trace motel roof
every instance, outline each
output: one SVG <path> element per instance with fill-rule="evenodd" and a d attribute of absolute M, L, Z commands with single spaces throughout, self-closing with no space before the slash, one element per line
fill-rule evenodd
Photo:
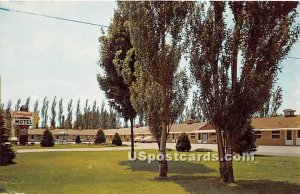
<path fill-rule="evenodd" d="M 276 117 L 258 118 L 252 118 L 252 124 L 254 129 L 261 130 L 269 130 L 292 129 L 300 129 L 300 115 L 295 116 L 291 116 L 287 117 L 283 116 Z M 207 122 L 199 122 L 201 123 L 186 124 L 188 123 L 178 124 L 173 124 L 170 133 L 180 133 L 184 132 L 186 133 L 209 132 L 213 132 L 215 131 L 211 124 Z M 85 129 L 80 130 L 68 129 L 55 129 L 51 131 L 53 135 L 57 135 L 62 132 L 64 132 L 69 135 L 88 135 L 92 136 L 97 134 L 98 129 L 89 129 L 85 130 Z M 130 135 L 130 128 L 122 128 L 118 129 L 107 129 L 103 131 L 107 135 L 113 135 L 117 133 L 124 135 Z M 138 127 L 134 126 L 134 133 L 137 135 L 146 135 L 150 134 L 149 128 L 146 126 L 142 127 Z M 28 132 L 29 135 L 42 135 L 45 129 L 29 129 Z"/>
<path fill-rule="evenodd" d="M 298 116 L 284 116 L 274 117 L 260 118 L 256 118 L 252 119 L 252 124 L 255 130 L 256 129 L 273 129 L 296 128 L 300 128 L 300 115 L 296 115 Z"/>
<path fill-rule="evenodd" d="M 208 123 L 206 122 L 199 122 L 201 123 L 185 124 L 187 123 L 180 124 L 176 124 L 172 125 L 172 127 L 170 131 L 172 133 L 180 133 L 184 132 L 187 133 L 191 133 L 195 132 L 206 125 Z M 64 132 L 69 135 L 96 135 L 96 134 L 98 130 L 96 129 L 89 129 L 85 130 L 85 129 L 80 130 L 68 129 L 55 129 L 53 130 L 49 130 L 51 131 L 53 135 L 57 135 L 62 132 Z M 129 128 L 122 128 L 118 129 L 107 129 L 103 132 L 107 135 L 113 135 L 117 133 L 124 135 L 129 135 L 131 129 Z M 150 134 L 149 128 L 146 126 L 142 127 L 138 127 L 134 126 L 134 132 L 136 135 L 141 134 Z M 44 131 L 44 129 L 29 129 L 28 132 L 29 135 L 42 135 Z"/>

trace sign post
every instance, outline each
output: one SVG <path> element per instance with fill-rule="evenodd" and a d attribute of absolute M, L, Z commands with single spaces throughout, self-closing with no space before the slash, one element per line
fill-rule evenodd
<path fill-rule="evenodd" d="M 28 140 L 28 128 L 31 126 L 33 126 L 33 121 L 34 113 L 32 112 L 28 112 L 28 108 L 26 106 L 26 108 L 22 106 L 21 109 L 21 111 L 15 111 L 11 112 L 12 120 L 12 136 L 14 136 L 10 139 L 13 141 L 19 141 L 20 144 L 26 144 L 26 143 Z"/>

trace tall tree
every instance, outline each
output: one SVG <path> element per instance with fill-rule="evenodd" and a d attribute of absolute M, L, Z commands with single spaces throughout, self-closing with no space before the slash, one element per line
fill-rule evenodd
<path fill-rule="evenodd" d="M 134 53 L 130 40 L 130 35 L 128 29 L 125 25 L 125 23 L 128 19 L 127 15 L 120 12 L 120 9 L 116 9 L 114 15 L 113 21 L 109 28 L 107 36 L 102 35 L 99 39 L 101 47 L 99 65 L 104 71 L 104 75 L 98 75 L 98 80 L 100 87 L 105 93 L 111 107 L 118 111 L 126 121 L 130 120 L 131 132 L 131 157 L 134 157 L 134 140 L 133 121 L 136 116 L 136 112 L 133 107 L 130 100 L 130 87 L 132 83 L 135 79 L 134 72 L 134 64 L 135 60 Z M 111 109 L 110 111 L 110 123 L 111 127 L 115 128 L 116 126 L 111 124 L 117 122 Z"/>
<path fill-rule="evenodd" d="M 78 128 L 82 127 L 82 114 L 80 108 L 80 99 L 78 99 L 77 104 L 76 111 L 75 115 L 76 113 L 76 120 L 74 122 L 74 128 L 76 129 L 80 129 Z"/>
<path fill-rule="evenodd" d="M 105 102 L 103 101 L 101 105 L 100 116 L 100 128 L 103 129 L 107 129 L 107 122 L 108 114 L 105 108 Z"/>
<path fill-rule="evenodd" d="M 56 100 L 56 96 L 55 96 L 52 103 L 51 110 L 51 111 L 50 126 L 54 128 L 55 128 L 56 124 L 56 104 L 57 104 Z"/>
<path fill-rule="evenodd" d="M 269 93 L 280 69 L 280 64 L 286 56 L 297 39 L 299 34 L 299 25 L 295 25 L 296 9 L 298 2 L 260 2 L 251 1 L 247 2 L 211 2 L 209 7 L 206 13 L 204 13 L 204 4 L 199 4 L 196 8 L 194 14 L 190 21 L 190 28 L 191 32 L 188 36 L 191 41 L 191 64 L 190 69 L 193 76 L 200 89 L 200 95 L 199 99 L 203 109 L 205 117 L 210 120 L 216 130 L 217 137 L 220 171 L 220 177 L 223 182 L 234 182 L 232 160 L 225 160 L 225 156 L 231 157 L 233 153 L 237 151 L 241 142 L 248 141 L 247 146 L 243 152 L 252 152 L 255 148 L 252 128 L 250 120 L 253 114 L 259 110 L 268 99 Z M 228 14 L 232 16 L 232 23 L 226 26 L 225 19 Z M 244 133 L 247 139 L 240 140 Z M 229 13 L 226 9 L 227 4 Z"/>
<path fill-rule="evenodd" d="M 26 103 L 25 104 L 28 109 L 31 107 L 29 107 L 30 105 L 30 96 L 26 99 Z"/>
<path fill-rule="evenodd" d="M 68 113 L 67 116 L 65 123 L 65 128 L 68 129 L 72 129 L 72 121 L 73 117 L 72 119 L 73 111 L 73 106 L 72 108 L 73 99 L 71 99 L 68 103 L 67 109 Z"/>
<path fill-rule="evenodd" d="M 41 111 L 41 118 L 43 119 L 42 122 L 42 126 L 40 127 L 44 128 L 47 128 L 48 116 L 48 110 L 49 100 L 48 102 L 47 97 L 45 97 L 43 101 L 43 103 Z"/>
<path fill-rule="evenodd" d="M 263 105 L 263 107 L 254 115 L 256 116 L 263 117 L 267 117 L 278 116 L 278 114 L 277 112 L 280 107 L 282 103 L 282 89 L 279 85 L 277 88 L 270 91 L 270 95 L 267 102 Z"/>
<path fill-rule="evenodd" d="M 61 98 L 59 102 L 59 107 L 58 118 L 59 126 L 61 129 L 64 128 L 63 117 L 63 99 Z"/>
<path fill-rule="evenodd" d="M 137 94 L 145 91 L 146 96 L 145 100 L 149 99 L 151 103 L 145 102 L 147 106 L 147 114 L 151 110 L 151 115 L 154 116 L 153 112 L 157 112 L 156 118 L 152 117 L 154 122 L 148 117 L 149 126 L 155 123 L 155 129 L 161 131 L 160 153 L 163 159 L 159 163 L 159 177 L 167 177 L 168 166 L 166 160 L 166 143 L 167 137 L 172 125 L 183 110 L 185 102 L 187 98 L 189 85 L 185 70 L 179 71 L 179 64 L 183 47 L 182 41 L 183 35 L 183 30 L 188 13 L 192 9 L 194 2 L 123 2 L 119 4 L 129 16 L 129 20 L 128 24 L 130 33 L 130 37 L 134 50 L 134 54 L 137 59 L 135 63 L 135 71 L 136 79 L 131 88 Z M 139 88 L 146 82 L 146 88 Z M 155 100 L 153 96 L 157 97 Z"/>
<path fill-rule="evenodd" d="M 34 111 L 37 115 L 37 117 L 40 113 L 39 106 L 39 100 L 37 99 L 34 104 Z M 36 126 L 33 127 L 38 128 L 39 123 L 38 122 L 37 120 Z"/>
<path fill-rule="evenodd" d="M 15 111 L 19 111 L 21 102 L 21 99 L 19 98 L 16 103 L 15 107 Z"/>

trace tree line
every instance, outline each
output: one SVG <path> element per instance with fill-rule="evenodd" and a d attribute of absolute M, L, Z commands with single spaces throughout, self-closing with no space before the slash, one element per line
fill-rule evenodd
<path fill-rule="evenodd" d="M 272 92 L 283 61 L 300 35 L 300 27 L 296 20 L 298 2 L 210 2 L 206 5 L 202 2 L 154 2 L 119 2 L 107 33 L 100 36 L 100 56 L 99 65 L 105 72 L 97 76 L 100 87 L 104 92 L 111 106 L 125 118 L 131 120 L 131 143 L 133 156 L 133 120 L 138 113 L 145 117 L 151 133 L 158 141 L 159 152 L 163 159 L 159 163 L 159 177 L 166 177 L 168 172 L 168 165 L 165 159 L 166 153 L 166 139 L 174 123 L 184 121 L 188 116 L 200 120 L 205 119 L 211 123 L 216 130 L 219 159 L 220 177 L 222 182 L 234 182 L 233 167 L 232 160 L 228 161 L 223 160 L 225 156 L 240 153 L 250 153 L 256 150 L 255 137 L 251 123 L 251 117 L 275 116 L 281 103 L 282 89 L 276 89 Z M 185 111 L 188 94 L 191 84 L 195 84 L 198 89 L 193 100 L 192 107 Z M 189 64 L 190 76 L 187 75 L 187 70 L 180 67 L 179 63 L 185 54 Z"/>
<path fill-rule="evenodd" d="M 30 106 L 30 97 L 27 98 L 24 105 L 28 107 L 29 111 L 35 112 L 38 116 L 40 120 L 35 123 L 35 128 L 45 128 L 52 127 L 50 128 L 71 129 L 112 129 L 121 126 L 119 114 L 111 107 L 107 110 L 105 106 L 105 102 L 103 101 L 100 108 L 95 99 L 90 105 L 88 99 L 85 100 L 84 107 L 81 107 L 81 100 L 79 99 L 74 103 L 73 99 L 69 100 L 66 109 L 66 113 L 63 104 L 63 99 L 61 98 L 58 100 L 56 96 L 51 100 L 46 97 L 41 101 L 38 99 L 35 101 L 32 108 Z M 0 109 L 4 110 L 4 116 L 6 123 L 7 128 L 11 129 L 11 111 L 19 111 L 21 104 L 21 99 L 18 99 L 13 109 L 12 100 L 7 101 L 6 107 L 3 103 Z"/>

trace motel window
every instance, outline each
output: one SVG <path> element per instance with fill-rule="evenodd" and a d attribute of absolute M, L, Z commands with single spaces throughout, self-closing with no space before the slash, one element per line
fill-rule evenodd
<path fill-rule="evenodd" d="M 279 139 L 280 137 L 280 131 L 272 131 L 272 139 Z"/>
<path fill-rule="evenodd" d="M 31 139 L 33 140 L 34 139 L 34 135 L 31 135 Z"/>
<path fill-rule="evenodd" d="M 300 130 L 298 130 L 297 133 L 297 138 L 300 138 Z"/>
<path fill-rule="evenodd" d="M 257 139 L 261 139 L 261 131 L 255 131 L 254 133 Z"/>
<path fill-rule="evenodd" d="M 191 139 L 194 139 L 195 137 L 195 133 L 191 133 Z"/>
<path fill-rule="evenodd" d="M 175 139 L 175 134 L 172 134 L 172 139 Z"/>
<path fill-rule="evenodd" d="M 59 136 L 57 134 L 56 139 L 59 139 Z"/>
<path fill-rule="evenodd" d="M 216 136 L 216 133 L 210 133 L 210 136 Z"/>

